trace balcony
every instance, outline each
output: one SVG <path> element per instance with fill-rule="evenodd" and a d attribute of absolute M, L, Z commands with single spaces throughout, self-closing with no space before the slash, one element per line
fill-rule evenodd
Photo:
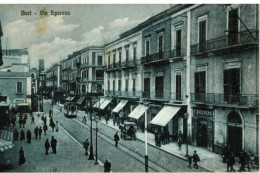
<path fill-rule="evenodd" d="M 181 48 L 179 49 L 174 49 L 174 50 L 158 52 L 154 54 L 148 55 L 144 57 L 141 58 L 141 64 L 147 64 L 159 62 L 166 61 L 168 61 L 169 58 L 182 57 L 185 55 L 185 49 Z"/>
<path fill-rule="evenodd" d="M 124 97 L 135 97 L 140 98 L 142 96 L 142 92 L 140 91 L 117 91 L 109 90 L 105 90 L 105 95 L 113 96 Z"/>
<path fill-rule="evenodd" d="M 96 80 L 104 80 L 104 77 L 96 77 Z"/>
<path fill-rule="evenodd" d="M 259 35 L 258 31 L 254 30 L 250 30 L 251 34 L 258 40 L 254 40 L 248 31 L 244 31 L 236 33 L 231 33 L 231 32 L 227 35 L 209 40 L 203 43 L 198 43 L 191 46 L 191 54 L 194 55 L 200 55 L 208 52 L 219 53 L 223 53 L 229 51 L 236 51 L 239 49 L 246 48 L 250 48 L 253 46 L 257 46 L 259 41 Z"/>
<path fill-rule="evenodd" d="M 220 106 L 229 106 L 248 107 L 258 107 L 258 95 L 245 95 L 241 94 L 237 95 L 228 95 L 213 93 L 203 93 L 201 94 L 191 93 L 191 102 L 195 103 L 210 104 Z"/>

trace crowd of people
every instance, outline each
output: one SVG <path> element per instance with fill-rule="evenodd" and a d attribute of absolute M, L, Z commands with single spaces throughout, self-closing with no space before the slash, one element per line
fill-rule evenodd
<path fill-rule="evenodd" d="M 22 141 L 26 139 L 27 143 L 31 145 L 32 137 L 32 133 L 34 134 L 34 138 L 39 140 L 43 137 L 42 136 L 43 131 L 45 135 L 46 136 L 48 128 L 47 123 L 47 117 L 43 114 L 41 118 L 43 124 L 43 128 L 42 126 L 36 126 L 33 131 L 33 132 L 29 129 L 26 130 L 24 129 L 26 125 L 30 126 L 30 123 L 27 122 L 27 118 L 28 118 L 26 113 L 19 113 L 18 118 L 19 127 L 21 128 L 20 133 L 16 127 L 15 129 L 17 119 L 17 115 L 12 113 L 11 118 L 11 122 L 13 126 L 13 128 L 15 128 L 13 132 L 13 140 L 15 141 L 19 140 Z M 45 153 L 47 156 L 50 147 L 52 148 L 52 152 L 56 155 L 57 140 L 52 136 L 50 143 L 48 138 L 47 137 L 44 146 L 46 151 Z M 51 112 L 49 112 L 50 114 L 49 113 L 50 120 L 49 125 L 52 129 L 52 132 L 54 132 L 54 127 L 57 133 L 59 130 L 58 122 L 54 123 Z M 19 151 L 19 165 L 24 164 L 26 161 L 23 147 L 21 147 Z M 35 118 L 33 114 L 32 113 L 30 114 L 31 120 L 31 125 L 36 123 L 35 122 Z M 40 115 L 37 116 L 40 117 Z"/>
<path fill-rule="evenodd" d="M 162 143 L 164 146 L 165 144 L 169 144 L 170 135 L 168 130 L 164 129 L 163 131 L 159 131 L 158 129 L 155 129 L 155 134 L 154 132 L 155 138 L 155 145 L 159 147 L 161 147 Z"/>

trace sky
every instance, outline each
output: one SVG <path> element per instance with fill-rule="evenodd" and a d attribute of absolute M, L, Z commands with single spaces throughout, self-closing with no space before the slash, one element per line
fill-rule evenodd
<path fill-rule="evenodd" d="M 79 4 L 75 5 L 69 4 L 62 5 L 60 4 L 56 5 L 36 4 L 32 5 L 20 4 L 0 4 L 0 18 L 3 30 L 2 45 L 4 50 L 8 44 L 8 48 L 13 49 L 27 48 L 28 49 L 31 61 L 31 67 L 35 67 L 38 68 L 38 59 L 45 59 L 45 67 L 49 67 L 60 60 L 66 58 L 75 51 L 79 50 L 88 46 L 99 45 L 110 42 L 118 38 L 120 34 L 132 28 L 142 22 L 164 10 L 169 8 L 170 4 L 160 4 L 152 5 L 146 4 L 140 5 L 128 4 L 123 4 L 119 5 L 115 4 L 87 4 Z M 68 15 L 51 15 L 51 10 L 56 11 L 65 11 L 71 13 Z M 31 16 L 21 16 L 21 10 L 31 11 Z M 40 11 L 44 11 L 43 10 L 47 12 L 47 15 L 40 15 Z"/>

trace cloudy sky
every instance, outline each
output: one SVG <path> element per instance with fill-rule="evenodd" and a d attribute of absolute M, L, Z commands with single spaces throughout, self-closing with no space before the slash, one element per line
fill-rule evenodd
<path fill-rule="evenodd" d="M 74 51 L 82 49 L 84 47 L 94 45 L 102 45 L 115 39 L 118 38 L 119 34 L 137 25 L 152 16 L 170 7 L 168 4 L 158 5 L 117 5 L 113 4 L 105 5 L 43 5 L 36 4 L 32 5 L 6 5 L 0 4 L 0 18 L 4 35 L 2 39 L 2 47 L 5 48 L 7 40 L 11 49 L 16 48 L 28 48 L 31 59 L 31 67 L 38 67 L 38 59 L 43 58 L 45 59 L 45 66 L 48 67 L 53 63 L 65 58 Z M 56 11 L 69 11 L 71 15 L 61 16 L 55 16 L 51 15 L 51 10 Z M 32 15 L 30 16 L 21 16 L 21 10 L 27 11 L 31 11 Z M 49 15 L 40 15 L 41 10 L 47 11 Z"/>

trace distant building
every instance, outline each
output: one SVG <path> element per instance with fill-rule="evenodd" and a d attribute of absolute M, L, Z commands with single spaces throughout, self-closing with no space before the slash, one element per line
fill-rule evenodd
<path fill-rule="evenodd" d="M 7 103 L 9 103 L 11 107 L 14 106 L 14 100 L 20 98 L 24 99 L 27 103 L 31 104 L 32 82 L 32 78 L 30 70 L 29 55 L 27 49 L 11 49 L 7 50 L 3 50 L 3 59 L 4 65 L 0 67 L 0 95 L 2 96 L 6 96 Z M 35 86 L 36 91 L 36 87 L 34 83 L 33 86 Z"/>
<path fill-rule="evenodd" d="M 44 72 L 44 59 L 40 59 L 39 62 L 39 72 L 40 74 L 43 70 Z"/>

